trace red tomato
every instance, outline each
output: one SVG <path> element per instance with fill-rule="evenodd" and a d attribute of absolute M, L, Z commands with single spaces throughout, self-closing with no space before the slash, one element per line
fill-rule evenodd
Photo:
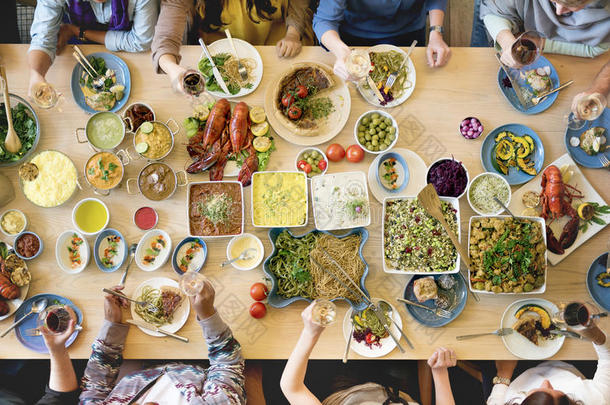
<path fill-rule="evenodd" d="M 326 155 L 330 161 L 337 162 L 342 160 L 345 156 L 345 151 L 343 147 L 339 144 L 335 143 L 330 145 L 329 146 L 326 151 Z"/>
<path fill-rule="evenodd" d="M 285 107 L 289 107 L 294 103 L 295 99 L 293 95 L 289 93 L 286 93 L 283 97 L 281 101 L 282 105 Z"/>
<path fill-rule="evenodd" d="M 302 171 L 308 174 L 309 173 L 311 172 L 312 168 L 310 164 L 307 161 L 303 160 L 299 160 L 301 161 L 297 162 L 297 168 Z"/>
<path fill-rule="evenodd" d="M 296 120 L 300 118 L 302 114 L 302 112 L 301 108 L 295 105 L 293 105 L 289 108 L 288 113 L 288 117 L 293 120 Z"/>
<path fill-rule="evenodd" d="M 264 284 L 259 282 L 254 284 L 253 284 L 250 289 L 250 294 L 253 299 L 257 301 L 262 301 L 267 297 L 268 291 L 267 286 Z"/>
<path fill-rule="evenodd" d="M 318 164 L 318 168 L 323 171 L 327 168 L 327 164 L 326 160 L 322 160 L 324 159 L 320 160 Z"/>
<path fill-rule="evenodd" d="M 251 306 L 249 310 L 250 315 L 258 320 L 266 315 L 266 305 L 260 302 L 254 302 Z"/>
<path fill-rule="evenodd" d="M 347 157 L 346 157 L 348 161 L 353 163 L 357 163 L 363 160 L 364 156 L 364 151 L 360 146 L 353 144 L 355 145 L 350 145 L 347 149 L 346 153 Z"/>
<path fill-rule="evenodd" d="M 296 88 L 296 94 L 299 98 L 303 98 L 307 97 L 308 93 L 308 92 L 307 88 L 303 85 L 298 85 Z"/>
<path fill-rule="evenodd" d="M 376 338 L 372 333 L 368 333 L 365 337 L 365 342 L 370 345 L 371 344 L 375 343 L 376 339 Z"/>

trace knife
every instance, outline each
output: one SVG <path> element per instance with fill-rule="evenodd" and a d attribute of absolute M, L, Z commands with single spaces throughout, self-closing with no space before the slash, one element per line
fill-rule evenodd
<path fill-rule="evenodd" d="M 550 334 L 559 336 L 563 336 L 571 338 L 579 339 L 583 339 L 585 338 L 581 335 L 575 332 L 567 330 L 552 330 L 551 329 Z"/>
<path fill-rule="evenodd" d="M 511 84 L 520 103 L 525 109 L 529 108 L 530 104 L 523 96 L 520 90 L 521 88 L 519 84 L 515 81 L 513 79 L 509 73 L 508 67 L 502 62 L 498 53 L 495 53 L 495 57 L 506 75 Z"/>
<path fill-rule="evenodd" d="M 400 351 L 403 353 L 405 352 L 404 348 L 400 344 L 399 342 L 390 331 L 389 323 L 388 323 L 384 313 L 379 306 L 374 304 L 371 301 L 370 307 L 375 315 L 379 321 L 383 326 L 385 330 L 396 344 Z"/>
<path fill-rule="evenodd" d="M 133 319 L 127 319 L 126 322 L 133 325 L 152 331 L 163 334 L 169 337 L 171 337 L 184 342 L 187 343 L 189 342 L 189 339 L 185 337 L 180 336 L 173 333 L 168 332 L 153 325 L 137 321 Z"/>
<path fill-rule="evenodd" d="M 229 91 L 226 84 L 214 62 L 212 57 L 207 48 L 203 40 L 199 37 L 199 42 L 204 52 L 212 67 L 213 75 L 223 91 L 228 95 L 230 95 Z"/>
<path fill-rule="evenodd" d="M 610 241 L 608 246 L 609 248 L 608 254 L 607 252 L 606 269 L 606 273 L 609 274 L 610 274 Z"/>
<path fill-rule="evenodd" d="M 369 86 L 372 90 L 380 102 L 384 104 L 385 100 L 383 96 L 370 76 L 370 75 L 367 74 L 366 79 L 367 77 L 367 82 Z"/>

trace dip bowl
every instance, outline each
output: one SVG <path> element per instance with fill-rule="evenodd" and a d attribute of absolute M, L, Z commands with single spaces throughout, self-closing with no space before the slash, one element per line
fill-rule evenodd
<path fill-rule="evenodd" d="M 127 258 L 128 250 L 127 242 L 121 233 L 115 229 L 108 228 L 98 234 L 94 244 L 93 254 L 96 265 L 103 272 L 113 272 L 119 269 L 123 264 Z M 114 237 L 121 239 L 116 241 L 116 254 L 110 258 L 111 262 L 110 266 L 105 265 L 103 262 L 105 251 L 109 248 L 110 241 L 107 239 Z"/>
<path fill-rule="evenodd" d="M 477 206 L 471 194 L 473 191 L 473 183 L 476 189 L 478 183 L 483 180 L 487 177 L 491 177 L 500 179 L 502 184 L 508 191 L 508 200 L 505 205 L 508 206 L 510 205 L 512 195 L 511 188 L 507 180 L 502 176 L 498 174 L 491 172 L 484 172 L 474 177 L 468 186 L 467 191 L 467 199 L 471 208 L 480 216 L 495 216 L 499 215 L 504 211 L 504 207 L 499 207 L 496 211 L 488 212 L 484 212 L 481 207 Z M 493 200 L 494 195 L 486 195 L 485 198 L 491 200 Z"/>
<path fill-rule="evenodd" d="M 124 121 L 128 124 L 127 130 L 132 133 L 135 133 L 139 127 L 139 125 L 136 126 L 136 123 L 132 117 L 129 117 L 131 111 L 136 108 L 143 107 L 149 110 L 152 114 L 152 121 L 156 121 L 156 115 L 153 109 L 149 104 L 142 102 L 135 102 L 128 105 L 124 110 L 122 115 Z"/>
<path fill-rule="evenodd" d="M 56 259 L 59 266 L 63 271 L 69 274 L 76 274 L 82 272 L 88 265 L 90 258 L 90 250 L 89 245 L 85 237 L 76 230 L 66 230 L 57 239 L 55 251 Z M 68 247 L 71 247 L 71 239 L 74 234 L 82 240 L 82 244 L 78 248 L 81 260 L 81 264 L 76 267 L 72 267 L 69 255 Z"/>
<path fill-rule="evenodd" d="M 192 266 L 190 265 L 188 266 L 188 270 L 199 272 L 202 268 L 207 258 L 207 246 L 204 240 L 200 237 L 192 237 L 190 236 L 185 238 L 178 244 L 174 250 L 171 261 L 174 271 L 180 276 L 186 273 L 180 269 L 180 263 L 185 254 L 186 249 L 188 249 L 188 245 L 194 243 L 198 244 L 201 248 L 200 252 L 195 253 L 203 256 L 200 264 L 191 262 Z"/>
<path fill-rule="evenodd" d="M 143 130 L 142 125 L 137 129 L 133 138 L 133 148 L 136 156 L 152 161 L 156 161 L 161 160 L 168 156 L 173 149 L 175 140 L 175 135 L 179 132 L 180 127 L 174 119 L 170 118 L 164 123 L 160 121 L 149 121 L 153 126 L 153 131 L 146 133 Z M 159 155 L 155 156 L 150 154 L 151 150 L 150 145 L 145 152 L 138 152 L 136 146 L 139 143 L 147 143 L 142 141 L 147 137 L 149 141 L 154 140 L 159 140 L 158 136 L 152 138 L 148 138 L 148 134 L 157 134 L 157 130 L 165 131 L 169 134 L 170 142 L 164 147 Z M 170 125 L 174 126 L 175 130 L 170 129 Z"/>
<path fill-rule="evenodd" d="M 20 210 L 18 209 L 9 209 L 1 214 L 0 217 L 0 229 L 4 235 L 5 234 L 8 237 L 13 237 L 22 232 L 27 228 L 28 223 L 26 215 Z M 2 222 L 4 221 L 5 216 L 10 213 L 15 213 L 23 218 L 24 222 L 23 226 L 18 231 L 14 233 L 10 233 L 2 226 Z"/>
<path fill-rule="evenodd" d="M 127 130 L 126 123 L 131 128 L 131 121 L 127 118 L 123 118 L 117 114 L 109 111 L 104 111 L 93 114 L 88 120 L 84 128 L 76 128 L 75 135 L 78 143 L 88 143 L 91 148 L 95 151 L 112 151 L 123 142 Z M 111 129 L 117 131 L 106 139 L 101 139 L 100 135 L 105 137 Z M 85 134 L 85 139 L 80 138 L 83 133 Z M 114 128 L 108 127 L 114 123 Z M 104 132 L 104 134 L 98 133 L 98 131 Z"/>
<path fill-rule="evenodd" d="M 451 196 L 443 195 L 439 194 L 439 197 L 452 197 L 459 198 L 463 197 L 468 189 L 469 179 L 469 174 L 467 169 L 465 165 L 461 162 L 451 157 L 447 157 L 438 159 L 431 164 L 428 168 L 426 174 L 426 184 L 431 183 L 430 179 L 431 171 L 432 169 L 446 161 L 454 160 L 460 164 L 460 166 L 464 169 L 466 177 L 466 184 L 463 191 L 457 196 Z"/>
<path fill-rule="evenodd" d="M 126 181 L 128 194 L 133 195 L 140 193 L 149 200 L 154 201 L 160 201 L 171 198 L 178 187 L 189 185 L 189 181 L 186 172 L 182 170 L 176 172 L 167 164 L 160 162 L 151 162 L 141 170 L 137 178 L 130 178 Z M 134 181 L 137 186 L 137 191 L 134 183 Z"/>
<path fill-rule="evenodd" d="M 119 186 L 123 179 L 125 172 L 124 166 L 128 165 L 130 161 L 129 155 L 123 150 L 120 150 L 115 153 L 106 151 L 97 152 L 88 159 L 84 166 L 84 177 L 88 186 L 92 189 L 95 194 L 103 196 L 109 195 L 111 190 Z M 120 175 L 112 179 L 105 181 L 101 178 L 105 175 L 108 178 L 116 169 L 120 169 Z M 100 159 L 111 160 L 104 166 L 104 170 L 99 167 Z M 103 170 L 108 171 L 108 174 L 104 174 Z M 111 164 L 117 167 L 112 168 Z"/>
<path fill-rule="evenodd" d="M 23 231 L 15 237 L 14 248 L 15 254 L 20 258 L 24 260 L 31 260 L 36 258 L 42 253 L 43 249 L 43 242 L 39 235 L 33 232 L 29 231 Z M 21 254 L 18 250 L 18 244 L 20 239 L 28 235 L 32 235 L 38 240 L 39 246 L 38 250 L 33 256 L 27 257 Z"/>
<path fill-rule="evenodd" d="M 86 236 L 93 236 L 104 230 L 108 225 L 110 217 L 110 213 L 108 207 L 100 200 L 96 198 L 85 198 L 76 204 L 72 212 L 72 219 L 74 227 L 82 234 Z M 105 215 L 105 221 L 102 216 L 102 221 L 98 221 L 94 224 L 88 223 L 79 223 L 79 221 L 89 221 L 94 220 L 100 217 L 100 214 Z M 83 226 L 91 226 L 95 226 L 95 229 L 83 229 Z"/>
<path fill-rule="evenodd" d="M 406 161 L 400 154 L 393 152 L 384 153 L 380 158 L 376 173 L 376 177 L 378 182 L 382 188 L 392 193 L 398 193 L 404 190 L 408 184 L 410 177 L 410 173 Z M 384 172 L 384 163 L 389 159 L 395 159 L 396 164 L 400 167 L 395 166 L 398 177 L 399 186 L 395 188 L 388 187 L 388 183 L 383 180 Z"/>
<path fill-rule="evenodd" d="M 241 252 L 232 252 L 234 246 L 239 240 L 246 239 L 251 239 L 256 250 L 255 256 L 256 260 L 253 264 L 247 267 L 240 266 L 237 261 L 230 264 L 235 268 L 239 270 L 246 271 L 252 270 L 260 265 L 264 258 L 264 247 L 261 240 L 256 236 L 252 234 L 248 233 L 244 233 L 243 235 L 236 236 L 229 241 L 226 252 L 227 256 L 227 260 L 231 260 L 235 258 L 231 253 L 237 253 L 238 256 Z"/>

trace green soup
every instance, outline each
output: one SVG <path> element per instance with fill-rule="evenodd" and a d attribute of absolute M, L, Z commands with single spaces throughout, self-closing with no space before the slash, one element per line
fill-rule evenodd
<path fill-rule="evenodd" d="M 124 135 L 124 127 L 120 117 L 113 113 L 109 112 L 103 112 L 95 115 L 90 118 L 87 124 L 86 132 L 89 142 L 95 147 L 101 149 L 112 149 L 122 142 Z"/>

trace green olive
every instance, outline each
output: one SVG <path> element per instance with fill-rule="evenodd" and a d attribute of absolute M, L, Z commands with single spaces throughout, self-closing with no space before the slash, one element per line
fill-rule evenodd
<path fill-rule="evenodd" d="M 384 150 L 388 148 L 390 146 L 384 143 L 383 143 L 379 145 L 379 150 Z"/>
<path fill-rule="evenodd" d="M 369 117 L 365 116 L 362 120 L 361 123 L 364 125 L 368 125 L 370 121 Z"/>
<path fill-rule="evenodd" d="M 364 144 L 366 143 L 366 139 L 363 137 L 359 137 L 358 140 L 360 144 Z"/>
<path fill-rule="evenodd" d="M 373 120 L 378 119 L 380 118 L 380 114 L 378 113 L 373 113 L 371 116 L 371 117 Z"/>
<path fill-rule="evenodd" d="M 386 136 L 386 132 L 384 131 L 380 131 L 379 134 L 378 133 L 380 139 L 384 139 Z"/>
<path fill-rule="evenodd" d="M 379 140 L 379 136 L 378 135 L 374 135 L 373 137 L 372 135 L 372 140 L 378 141 Z"/>
<path fill-rule="evenodd" d="M 368 134 L 365 134 L 364 138 L 368 141 L 369 141 L 373 138 L 372 137 L 371 135 L 367 133 Z"/>
<path fill-rule="evenodd" d="M 384 130 L 388 127 L 387 126 L 385 122 L 381 122 L 383 123 L 380 123 L 379 127 Z"/>
<path fill-rule="evenodd" d="M 389 128 L 389 133 L 393 135 L 394 134 L 396 133 L 396 128 L 392 126 L 392 127 Z"/>
<path fill-rule="evenodd" d="M 319 157 L 319 153 L 317 151 L 313 150 L 311 153 L 311 157 L 315 159 L 318 159 Z"/>
<path fill-rule="evenodd" d="M 366 146 L 366 148 L 370 150 L 372 149 L 372 145 L 371 142 L 367 142 L 365 146 Z"/>
<path fill-rule="evenodd" d="M 362 137 L 366 134 L 365 133 L 364 131 L 360 131 L 359 133 L 358 131 L 358 137 Z"/>
<path fill-rule="evenodd" d="M 392 120 L 389 118 L 385 118 L 384 121 L 387 126 L 391 126 L 392 124 Z"/>
<path fill-rule="evenodd" d="M 369 128 L 369 134 L 371 135 L 375 135 L 376 133 L 376 132 L 375 128 L 371 128 L 370 130 Z"/>
<path fill-rule="evenodd" d="M 313 163 L 313 159 L 310 157 L 306 159 L 307 163 L 309 163 L 311 166 Z"/>
<path fill-rule="evenodd" d="M 390 134 L 389 137 L 390 140 L 393 141 L 397 138 L 396 137 L 394 134 Z"/>
<path fill-rule="evenodd" d="M 365 131 L 366 127 L 365 126 L 361 124 L 361 125 L 358 126 L 358 131 Z"/>

